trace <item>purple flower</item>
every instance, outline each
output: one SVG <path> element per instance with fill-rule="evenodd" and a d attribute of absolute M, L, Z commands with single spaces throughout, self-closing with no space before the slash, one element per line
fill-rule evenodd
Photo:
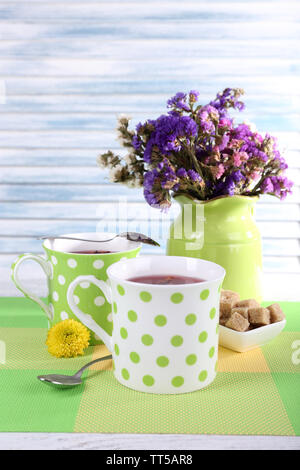
<path fill-rule="evenodd" d="M 151 161 L 153 146 L 157 147 L 161 155 L 169 155 L 173 152 L 180 152 L 182 145 L 179 139 L 187 140 L 189 143 L 191 138 L 196 136 L 198 130 L 196 122 L 188 116 L 174 115 L 161 115 L 157 120 L 152 122 L 154 129 L 145 147 L 144 158 L 145 162 L 150 163 Z"/>
<path fill-rule="evenodd" d="M 219 145 L 219 149 L 220 151 L 224 150 L 227 146 L 229 142 L 230 138 L 231 137 L 227 134 L 224 134 L 222 138 L 222 140 L 220 144 Z"/>
<path fill-rule="evenodd" d="M 235 194 L 235 190 L 236 186 L 244 177 L 240 170 L 237 170 L 228 175 L 223 181 L 223 179 L 216 184 L 213 196 L 216 197 L 216 196 L 225 195 L 233 196 Z"/>
<path fill-rule="evenodd" d="M 215 100 L 209 103 L 212 105 L 216 108 L 217 108 L 219 112 L 221 117 L 227 117 L 227 113 L 226 108 L 230 107 L 231 105 L 234 109 L 238 109 L 240 111 L 244 110 L 245 106 L 243 102 L 239 101 L 237 97 L 238 96 L 244 91 L 240 90 L 235 90 L 230 88 L 226 88 L 222 93 L 218 93 Z"/>
<path fill-rule="evenodd" d="M 199 92 L 195 90 L 191 90 L 189 93 L 189 99 L 191 103 L 193 103 L 197 101 L 200 94 Z"/>
<path fill-rule="evenodd" d="M 172 97 L 167 101 L 167 107 L 170 108 L 172 107 L 177 108 L 181 110 L 188 111 L 190 110 L 189 106 L 186 103 L 186 99 L 187 97 L 185 93 L 179 92 L 174 96 Z"/>
<path fill-rule="evenodd" d="M 172 188 L 173 192 L 174 191 L 178 190 L 178 179 L 174 170 L 169 163 L 167 159 L 165 159 L 157 165 L 157 167 L 152 170 L 147 171 L 144 176 L 144 196 L 149 205 L 153 207 L 157 207 L 159 206 L 163 209 L 167 208 L 169 204 L 168 200 L 166 196 Z"/>
<path fill-rule="evenodd" d="M 194 170 L 190 169 L 189 171 L 188 169 L 188 173 L 187 171 L 189 177 L 192 181 L 197 182 L 198 180 L 198 182 L 202 181 L 202 179 L 199 174 L 200 173 L 198 173 Z"/>
<path fill-rule="evenodd" d="M 213 106 L 209 105 L 206 105 L 201 108 L 198 114 L 198 116 L 200 119 L 200 124 L 203 130 L 207 133 L 214 133 L 215 131 L 215 125 L 213 121 L 218 121 L 219 117 L 219 113 L 217 109 Z"/>
<path fill-rule="evenodd" d="M 261 185 L 261 189 L 262 193 L 265 193 L 272 194 L 280 198 L 281 200 L 286 198 L 287 194 L 292 192 L 291 189 L 293 185 L 293 183 L 285 177 L 281 175 L 273 175 L 269 177 L 268 177 L 263 181 Z"/>
<path fill-rule="evenodd" d="M 132 139 L 132 143 L 133 147 L 137 150 L 139 150 L 141 146 L 141 141 L 138 135 L 134 135 Z"/>
<path fill-rule="evenodd" d="M 176 175 L 177 173 L 177 177 L 183 179 L 188 177 L 188 176 L 187 172 L 185 168 L 182 167 L 178 169 Z"/>
<path fill-rule="evenodd" d="M 262 182 L 261 187 L 261 189 L 263 193 L 272 193 L 274 189 L 272 182 L 270 177 L 268 177 Z"/>

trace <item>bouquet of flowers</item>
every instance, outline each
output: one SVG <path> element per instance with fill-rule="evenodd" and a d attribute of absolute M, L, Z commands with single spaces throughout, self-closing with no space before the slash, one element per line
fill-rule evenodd
<path fill-rule="evenodd" d="M 191 91 L 187 94 L 180 92 L 166 102 L 170 112 L 152 120 L 137 124 L 135 131 L 129 129 L 130 117 L 120 116 L 117 128 L 119 139 L 128 152 L 124 159 L 110 151 L 98 156 L 98 163 L 101 167 L 110 169 L 110 181 L 125 184 L 131 187 L 143 187 L 145 199 L 150 205 L 164 210 L 170 208 L 172 197 L 181 194 L 200 200 L 206 200 L 225 195 L 231 196 L 235 195 L 256 196 L 263 194 L 269 194 L 284 199 L 291 191 L 292 183 L 284 175 L 287 165 L 277 147 L 276 139 L 268 134 L 262 136 L 251 125 L 244 123 L 235 125 L 233 119 L 229 114 L 230 108 L 242 111 L 245 106 L 239 97 L 244 93 L 242 89 L 234 89 L 226 88 L 222 93 L 218 93 L 215 99 L 208 104 L 202 105 L 198 103 L 199 91 Z"/>

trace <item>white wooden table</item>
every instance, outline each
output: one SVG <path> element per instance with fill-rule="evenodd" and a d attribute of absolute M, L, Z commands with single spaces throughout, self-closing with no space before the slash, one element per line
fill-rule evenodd
<path fill-rule="evenodd" d="M 181 435 L 155 435 L 144 434 L 140 435 L 132 434 L 78 434 L 46 433 L 0 433 L 0 450 L 27 450 L 31 449 L 38 450 L 139 450 L 192 450 L 196 449 L 201 450 L 249 450 L 300 450 L 300 437 L 264 436 L 235 436 Z"/>

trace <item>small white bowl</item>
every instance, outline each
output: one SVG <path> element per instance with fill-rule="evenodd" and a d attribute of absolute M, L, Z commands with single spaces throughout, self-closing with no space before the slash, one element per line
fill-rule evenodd
<path fill-rule="evenodd" d="M 224 326 L 220 325 L 219 334 L 219 344 L 224 347 L 239 352 L 245 352 L 264 345 L 273 339 L 280 334 L 286 324 L 286 320 L 281 321 L 264 326 L 245 332 L 239 332 L 231 329 Z"/>

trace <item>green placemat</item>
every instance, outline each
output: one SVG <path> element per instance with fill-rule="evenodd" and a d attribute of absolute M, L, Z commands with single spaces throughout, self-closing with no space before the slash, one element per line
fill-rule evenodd
<path fill-rule="evenodd" d="M 286 328 L 277 339 L 263 347 L 241 354 L 223 348 L 219 350 L 218 374 L 216 380 L 207 388 L 197 392 L 180 395 L 157 395 L 135 392 L 119 384 L 113 377 L 111 360 L 94 366 L 87 371 L 84 385 L 78 388 L 58 390 L 39 382 L 35 376 L 45 373 L 75 373 L 85 362 L 108 353 L 104 345 L 89 348 L 85 356 L 80 358 L 59 360 L 49 356 L 45 346 L 47 321 L 40 309 L 27 299 L 17 298 L 0 298 L 0 431 L 29 432 L 177 433 L 276 435 L 300 435 L 300 303 L 281 302 L 287 317 Z"/>

